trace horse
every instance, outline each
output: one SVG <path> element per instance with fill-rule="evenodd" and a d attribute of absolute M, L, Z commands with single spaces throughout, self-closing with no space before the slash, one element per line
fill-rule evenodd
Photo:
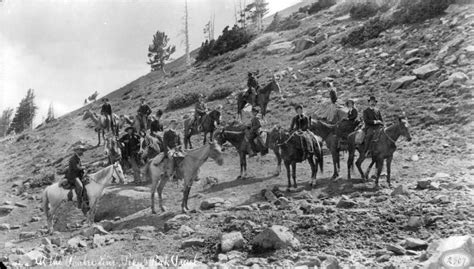
<path fill-rule="evenodd" d="M 93 224 L 98 202 L 106 185 L 108 185 L 112 179 L 117 177 L 120 183 L 124 183 L 124 175 L 121 167 L 119 163 L 115 163 L 102 169 L 95 173 L 88 175 L 90 182 L 83 187 L 86 189 L 89 203 L 91 205 L 89 210 L 85 214 L 89 225 Z M 77 202 L 77 197 L 75 191 L 62 188 L 60 185 L 61 181 L 60 181 L 46 187 L 42 194 L 43 209 L 47 219 L 48 230 L 51 234 L 53 231 L 53 221 L 57 210 L 62 203 L 68 201 L 68 193 L 72 191 L 72 200 Z"/>
<path fill-rule="evenodd" d="M 302 145 L 302 139 L 306 139 L 304 137 L 297 135 L 297 132 L 290 133 L 280 128 L 277 129 L 278 139 L 277 137 L 278 145 L 281 149 L 281 153 L 286 169 L 287 173 L 288 185 L 287 190 L 290 191 L 291 187 L 291 171 L 292 173 L 294 188 L 297 188 L 296 177 L 296 164 L 307 160 L 311 168 L 311 181 L 310 186 L 316 186 L 316 178 L 318 170 L 318 164 L 323 173 L 323 163 L 322 142 L 316 136 L 311 133 L 311 140 L 314 151 L 313 153 L 308 153 L 305 159 L 303 158 L 305 149 Z"/>
<path fill-rule="evenodd" d="M 216 124 L 219 125 L 220 123 L 221 114 L 219 110 L 214 110 L 205 114 L 201 120 L 200 124 L 202 128 L 202 132 L 204 132 L 204 137 L 203 144 L 206 144 L 207 135 L 209 132 L 209 138 L 212 143 L 213 140 L 212 135 L 216 128 Z M 186 150 L 188 147 L 192 149 L 191 136 L 199 133 L 197 124 L 194 123 L 194 119 L 187 117 L 184 121 L 184 145 Z"/>
<path fill-rule="evenodd" d="M 182 160 L 177 164 L 176 173 L 182 176 L 184 180 L 183 201 L 182 199 L 181 209 L 184 214 L 189 210 L 188 205 L 188 200 L 192 182 L 198 179 L 199 168 L 210 158 L 216 161 L 218 165 L 223 165 L 223 158 L 220 145 L 214 142 L 211 142 L 201 147 L 187 152 Z M 148 162 L 145 168 L 145 174 L 147 178 L 152 180 L 151 191 L 151 209 L 153 214 L 156 214 L 154 200 L 155 192 L 158 192 L 159 204 L 160 208 L 164 213 L 165 209 L 162 204 L 162 192 L 167 182 L 174 172 L 174 161 L 168 158 L 166 159 L 160 154 Z"/>
<path fill-rule="evenodd" d="M 119 143 L 116 137 L 117 136 L 109 135 L 105 140 L 104 147 L 104 151 L 107 156 L 108 156 L 108 164 L 110 165 L 116 162 L 121 162 L 122 160 L 122 154 Z"/>
<path fill-rule="evenodd" d="M 260 89 L 257 97 L 256 98 L 256 102 L 260 108 L 261 113 L 263 118 L 265 117 L 267 110 L 267 106 L 269 102 L 271 93 L 276 90 L 281 96 L 281 89 L 275 75 L 272 78 L 271 82 L 264 87 Z M 242 110 L 246 104 L 251 102 L 250 96 L 245 96 L 245 92 L 240 92 L 237 97 L 237 114 L 241 121 L 242 119 Z"/>
<path fill-rule="evenodd" d="M 332 156 L 333 166 L 334 170 L 333 172 L 332 179 L 335 179 L 339 177 L 340 161 L 339 149 L 338 145 L 338 141 L 337 137 L 335 133 L 335 125 L 328 124 L 319 120 L 311 120 L 311 123 L 309 127 L 309 130 L 316 135 L 322 138 L 326 143 L 326 145 L 330 152 Z"/>
<path fill-rule="evenodd" d="M 163 143 L 157 138 L 145 133 L 145 135 L 142 140 L 141 146 L 141 150 L 142 154 L 141 153 L 142 158 L 145 162 L 145 164 L 148 160 L 152 159 L 164 150 Z"/>
<path fill-rule="evenodd" d="M 214 139 L 221 145 L 227 142 L 231 143 L 237 150 L 239 154 L 240 162 L 240 175 L 236 178 L 241 179 L 247 178 L 247 166 L 246 155 L 249 154 L 245 145 L 245 130 L 248 126 L 232 123 L 234 124 L 229 125 L 214 132 Z M 265 151 L 269 149 L 272 149 L 277 159 L 277 167 L 274 176 L 278 176 L 281 171 L 281 163 L 282 161 L 280 153 L 279 148 L 276 144 L 276 134 L 273 130 L 269 132 L 267 131 L 260 132 L 267 136 L 264 147 L 264 148 L 259 151 Z"/>
<path fill-rule="evenodd" d="M 96 113 L 88 109 L 88 110 L 85 111 L 83 116 L 83 120 L 85 120 L 91 118 L 95 125 L 95 129 L 98 134 L 98 142 L 97 146 L 99 146 L 101 140 L 100 135 L 102 132 L 102 137 L 105 142 L 105 130 L 109 131 L 109 124 L 107 124 L 107 120 L 105 116 L 103 115 L 98 116 Z M 119 121 L 119 117 L 115 114 L 112 115 L 112 119 L 115 129 L 111 131 L 117 136 L 118 136 L 119 130 L 117 123 Z"/>
<path fill-rule="evenodd" d="M 387 166 L 387 181 L 390 188 L 391 184 L 390 178 L 391 174 L 391 165 L 394 153 L 396 149 L 396 142 L 400 136 L 404 136 L 408 142 L 411 141 L 411 137 L 409 129 L 409 124 L 407 119 L 404 115 L 403 117 L 399 117 L 398 122 L 386 128 L 382 128 L 379 133 L 375 133 L 374 136 L 378 136 L 377 141 L 373 143 L 371 149 L 372 161 L 367 170 L 367 172 L 364 176 L 361 165 L 365 159 L 365 152 L 361 152 L 364 148 L 363 144 L 359 145 L 355 143 L 356 132 L 352 132 L 348 137 L 348 149 L 349 155 L 347 163 L 348 171 L 348 179 L 351 180 L 351 169 L 353 169 L 354 156 L 356 149 L 359 153 L 359 157 L 356 162 L 356 165 L 360 173 L 363 180 L 368 180 L 368 177 L 370 170 L 374 164 L 376 164 L 377 172 L 375 183 L 375 186 L 378 187 L 379 179 L 383 166 L 384 160 L 386 160 Z"/>

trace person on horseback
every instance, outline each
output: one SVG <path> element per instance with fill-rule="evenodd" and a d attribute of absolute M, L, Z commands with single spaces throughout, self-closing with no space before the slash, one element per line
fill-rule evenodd
<path fill-rule="evenodd" d="M 198 103 L 197 101 L 195 105 L 194 116 L 194 125 L 198 131 L 199 131 L 201 123 L 202 118 L 203 118 L 207 111 L 207 108 L 205 102 L 204 95 L 202 94 L 200 94 L 198 98 Z"/>
<path fill-rule="evenodd" d="M 69 160 L 68 165 L 68 169 L 66 172 L 66 178 L 69 184 L 75 187 L 75 191 L 77 196 L 77 202 L 78 202 L 77 206 L 80 210 L 82 208 L 83 196 L 83 186 L 82 182 L 85 170 L 81 162 L 81 157 L 86 150 L 84 146 L 81 145 L 75 148 L 74 147 L 74 152 L 73 156 Z"/>
<path fill-rule="evenodd" d="M 259 114 L 259 110 L 253 106 L 252 110 L 252 114 L 253 116 L 249 125 L 246 130 L 245 139 L 247 145 L 247 149 L 249 154 L 249 158 L 257 155 L 256 153 L 258 148 L 262 149 L 261 152 L 262 156 L 268 153 L 268 150 L 264 148 L 264 143 L 260 135 L 260 131 L 261 125 L 260 120 L 258 114 Z M 256 144 L 255 142 L 255 138 L 257 140 Z M 257 146 L 257 142 L 260 145 Z"/>
<path fill-rule="evenodd" d="M 254 107 L 257 105 L 256 100 L 257 102 L 258 93 L 258 89 L 259 91 L 260 87 L 254 75 L 250 72 L 248 72 L 248 76 L 247 85 L 248 89 L 246 93 L 246 97 L 250 97 L 252 107 Z"/>
<path fill-rule="evenodd" d="M 181 147 L 182 143 L 181 142 L 181 138 L 179 134 L 176 130 L 177 126 L 177 121 L 173 119 L 170 122 L 169 129 L 164 133 L 163 138 L 164 154 L 164 158 L 171 158 L 173 161 L 173 172 L 176 176 L 176 169 L 179 163 L 184 157 Z"/>
<path fill-rule="evenodd" d="M 348 110 L 346 117 L 341 120 L 341 121 L 337 123 L 335 130 L 335 133 L 337 137 L 338 141 L 338 147 L 341 147 L 341 142 L 346 141 L 349 134 L 354 131 L 359 124 L 360 123 L 358 119 L 358 112 L 354 105 L 354 101 L 350 99 L 346 101 L 346 106 Z"/>
<path fill-rule="evenodd" d="M 370 106 L 363 111 L 364 129 L 365 136 L 364 143 L 364 148 L 361 154 L 366 154 L 372 144 L 375 133 L 382 128 L 383 128 L 384 124 L 382 116 L 378 108 L 376 107 L 377 103 L 375 96 L 371 96 L 368 101 Z"/>
<path fill-rule="evenodd" d="M 101 114 L 105 116 L 106 118 L 107 124 L 107 128 L 112 129 L 114 128 L 114 126 L 112 114 L 112 109 L 110 103 L 107 102 L 109 101 L 106 97 L 105 99 L 104 97 L 103 102 L 101 109 Z"/>
<path fill-rule="evenodd" d="M 163 111 L 160 109 L 159 108 L 154 117 L 153 115 L 153 120 L 150 125 L 150 135 L 156 138 L 158 138 L 162 143 L 162 140 L 160 136 L 159 137 L 158 132 L 163 132 L 163 126 L 160 121 L 161 118 L 163 114 Z"/>
<path fill-rule="evenodd" d="M 140 183 L 141 179 L 140 178 L 140 172 L 139 168 L 140 158 L 139 154 L 140 150 L 140 137 L 136 133 L 136 129 L 132 126 L 128 126 L 125 130 L 127 133 L 119 139 L 123 149 L 123 155 L 124 159 L 128 161 L 132 168 L 134 175 L 134 183 Z"/>
<path fill-rule="evenodd" d="M 324 85 L 329 88 L 329 92 L 330 102 L 327 106 L 323 112 L 318 115 L 318 119 L 325 121 L 330 124 L 336 124 L 338 120 L 337 105 L 336 103 L 338 99 L 336 89 L 333 84 L 332 79 L 333 78 L 327 78 L 327 81 L 324 82 Z"/>
<path fill-rule="evenodd" d="M 141 97 L 140 99 L 141 103 L 139 109 L 137 110 L 139 123 L 140 123 L 140 130 L 135 130 L 138 131 L 147 130 L 147 121 L 148 117 L 152 112 L 152 111 L 148 104 L 145 103 L 146 98 L 145 97 Z"/>
<path fill-rule="evenodd" d="M 303 154 L 303 159 L 306 159 L 306 154 L 313 154 L 312 137 L 308 130 L 310 124 L 310 120 L 307 116 L 303 114 L 303 107 L 302 105 L 298 105 L 294 107 L 297 114 L 292 120 L 290 127 L 290 133 L 298 132 L 297 133 L 297 134 L 302 136 L 302 148 L 304 153 Z"/>

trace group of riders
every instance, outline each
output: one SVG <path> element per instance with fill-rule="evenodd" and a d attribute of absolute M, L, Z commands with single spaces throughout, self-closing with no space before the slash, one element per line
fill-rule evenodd
<path fill-rule="evenodd" d="M 146 103 L 146 99 L 142 97 L 137 111 L 138 129 L 132 125 L 125 127 L 126 133 L 118 139 L 122 154 L 121 158 L 129 164 L 133 170 L 135 183 L 140 183 L 140 171 L 139 167 L 142 161 L 140 156 L 141 146 L 141 138 L 147 135 L 146 130 L 150 130 L 149 135 L 159 140 L 165 158 L 174 158 L 177 162 L 184 157 L 181 147 L 182 146 L 181 137 L 177 130 L 178 122 L 173 118 L 169 123 L 168 128 L 165 132 L 161 120 L 163 112 L 160 108 L 153 116 L 151 107 Z M 263 155 L 269 153 L 260 135 L 261 119 L 257 105 L 260 87 L 254 73 L 249 72 L 247 82 L 248 90 L 243 94 L 252 106 L 252 117 L 245 131 L 245 148 L 250 157 L 254 156 L 259 152 Z M 346 100 L 347 113 L 343 119 L 336 119 L 335 115 L 337 96 L 335 89 L 331 82 L 327 82 L 331 103 L 326 111 L 325 115 L 320 115 L 317 119 L 323 119 L 330 124 L 336 124 L 335 132 L 337 137 L 342 141 L 361 124 L 358 119 L 358 113 L 353 100 Z M 362 124 L 363 138 L 358 143 L 364 146 L 362 154 L 368 152 L 371 143 L 377 130 L 384 125 L 383 119 L 377 105 L 376 97 L 372 96 L 368 99 L 369 107 L 363 111 Z M 69 185 L 75 189 L 78 197 L 78 207 L 83 208 L 82 202 L 83 192 L 84 167 L 81 163 L 81 157 L 86 149 L 84 146 L 79 146 L 74 149 L 74 153 L 69 162 L 66 178 Z M 304 154 L 310 154 L 313 150 L 311 141 L 313 134 L 310 130 L 311 118 L 304 114 L 301 104 L 295 106 L 296 115 L 292 118 L 289 131 L 302 137 L 304 142 L 303 149 Z M 200 95 L 195 105 L 194 113 L 193 128 L 200 132 L 201 121 L 207 112 L 204 95 Z M 100 113 L 106 118 L 111 131 L 115 127 L 112 115 L 112 108 L 108 99 L 104 98 Z M 163 131 L 163 138 L 159 135 Z M 151 122 L 147 119 L 151 117 Z"/>

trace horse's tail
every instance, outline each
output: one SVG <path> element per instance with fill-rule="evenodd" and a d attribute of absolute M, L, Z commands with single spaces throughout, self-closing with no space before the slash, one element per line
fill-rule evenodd
<path fill-rule="evenodd" d="M 323 168 L 324 160 L 324 156 L 323 151 L 321 145 L 318 140 L 317 145 L 318 143 L 318 155 L 319 165 L 321 172 L 324 172 Z"/>
<path fill-rule="evenodd" d="M 47 218 L 48 220 L 49 218 L 49 201 L 47 193 L 47 189 L 45 189 L 42 194 L 42 202 L 43 210 Z"/>
<path fill-rule="evenodd" d="M 150 165 L 152 161 L 153 160 L 149 160 L 146 164 L 144 168 L 144 173 L 146 182 L 149 182 L 151 180 Z"/>

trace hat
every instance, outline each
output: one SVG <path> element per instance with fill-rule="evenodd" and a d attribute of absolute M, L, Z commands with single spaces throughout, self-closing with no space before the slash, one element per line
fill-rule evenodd
<path fill-rule="evenodd" d="M 145 97 L 141 97 L 140 100 L 143 101 L 147 99 Z"/>
<path fill-rule="evenodd" d="M 373 101 L 375 101 L 377 104 L 377 101 L 375 97 L 376 96 L 370 96 L 369 100 L 368 101 L 368 102 Z"/>
<path fill-rule="evenodd" d="M 303 109 L 303 106 L 300 104 L 299 104 L 295 106 L 295 110 L 299 109 Z"/>
<path fill-rule="evenodd" d="M 156 113 L 157 116 L 162 116 L 163 115 L 163 111 L 160 109 L 158 109 Z"/>
<path fill-rule="evenodd" d="M 109 101 L 108 98 L 104 98 L 103 101 Z"/>
<path fill-rule="evenodd" d="M 347 105 L 348 103 L 352 103 L 354 105 L 355 104 L 354 100 L 350 99 L 348 99 L 345 104 Z"/>
<path fill-rule="evenodd" d="M 83 145 L 80 145 L 76 146 L 73 150 L 77 152 L 78 151 L 86 151 L 87 150 Z"/>
<path fill-rule="evenodd" d="M 128 132 L 129 129 L 132 129 L 135 133 L 136 129 L 132 126 L 129 126 L 125 128 L 125 132 Z"/>
<path fill-rule="evenodd" d="M 254 112 L 259 113 L 259 112 L 258 108 L 254 107 L 253 107 L 251 111 Z"/>
<path fill-rule="evenodd" d="M 177 124 L 178 123 L 176 119 L 171 119 L 169 123 L 170 125 L 173 124 Z"/>
<path fill-rule="evenodd" d="M 249 77 L 253 75 L 251 72 L 248 72 L 248 75 Z"/>

